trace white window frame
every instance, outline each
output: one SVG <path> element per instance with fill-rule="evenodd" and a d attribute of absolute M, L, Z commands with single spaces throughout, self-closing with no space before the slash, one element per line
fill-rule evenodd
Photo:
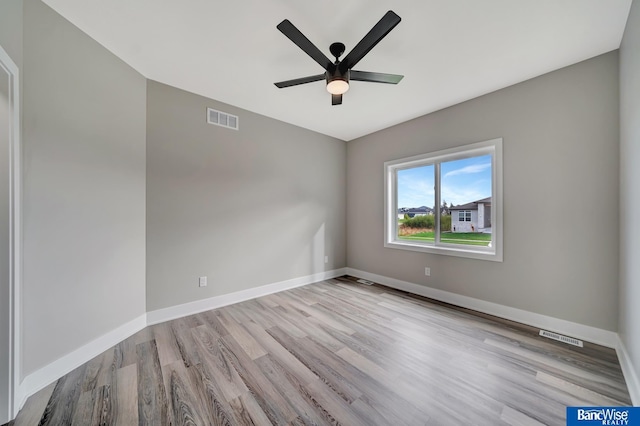
<path fill-rule="evenodd" d="M 503 184 L 502 161 L 502 138 L 494 139 L 430 153 L 384 162 L 385 190 L 385 218 L 384 247 L 389 248 L 422 252 L 501 262 L 503 261 Z M 491 213 L 492 235 L 492 243 L 490 247 L 476 246 L 465 246 L 457 244 L 444 243 L 440 241 L 441 192 L 440 187 L 440 164 L 444 162 L 479 156 L 491 154 L 492 162 L 492 206 Z M 397 187 L 397 171 L 412 168 L 434 164 L 435 174 L 435 216 L 435 242 L 426 242 L 410 240 L 402 240 L 397 237 L 398 222 Z"/>
<path fill-rule="evenodd" d="M 472 211 L 470 210 L 458 210 L 458 222 L 471 222 L 472 220 Z"/>

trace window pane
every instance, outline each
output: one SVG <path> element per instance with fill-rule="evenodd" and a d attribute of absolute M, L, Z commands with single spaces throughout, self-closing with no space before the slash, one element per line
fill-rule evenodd
<path fill-rule="evenodd" d="M 475 143 L 384 162 L 385 204 L 384 248 L 398 249 L 502 262 L 502 245 L 503 237 L 502 212 L 502 138 Z"/>
<path fill-rule="evenodd" d="M 442 202 L 441 243 L 481 246 L 488 246 L 492 243 L 491 220 L 492 180 L 492 169 L 491 155 L 480 156 L 445 162 L 441 162 L 441 198 Z"/>
<path fill-rule="evenodd" d="M 434 208 L 435 204 L 434 177 L 434 165 L 397 170 L 397 189 L 398 223 L 396 235 L 398 239 L 405 240 L 428 242 L 434 242 L 434 225 L 435 221 Z"/>

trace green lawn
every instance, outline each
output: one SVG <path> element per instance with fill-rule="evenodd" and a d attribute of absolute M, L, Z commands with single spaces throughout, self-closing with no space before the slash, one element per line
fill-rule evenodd
<path fill-rule="evenodd" d="M 455 244 L 475 245 L 484 246 L 488 246 L 491 241 L 491 234 L 477 233 L 445 233 L 447 232 L 441 234 L 441 242 Z M 414 234 L 410 236 L 399 236 L 399 239 L 406 240 L 424 241 L 433 242 L 434 240 L 434 231 L 429 232 L 425 232 Z"/>

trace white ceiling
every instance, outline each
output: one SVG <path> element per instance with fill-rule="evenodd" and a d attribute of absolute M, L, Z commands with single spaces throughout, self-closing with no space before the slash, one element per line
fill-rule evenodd
<path fill-rule="evenodd" d="M 615 49 L 619 47 L 632 0 L 351 0 L 255 0 L 233 1 L 207 0 L 43 0 L 51 7 L 146 77 L 173 86 L 344 140 L 350 140 Z M 403 19 L 355 68 L 360 70 L 404 74 L 398 86 L 354 81 L 341 106 L 332 106 L 323 81 L 284 89 L 276 89 L 274 82 L 322 73 L 322 68 L 275 28 L 286 17 L 330 58 L 329 45 L 336 41 L 344 42 L 347 53 L 390 8 Z"/>

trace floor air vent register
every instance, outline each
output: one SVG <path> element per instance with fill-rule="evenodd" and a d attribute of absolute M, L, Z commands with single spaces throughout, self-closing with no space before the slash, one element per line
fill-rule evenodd
<path fill-rule="evenodd" d="M 583 342 L 580 340 L 562 335 L 552 332 L 545 330 L 540 330 L 539 335 L 548 338 L 569 344 L 576 346 L 583 347 Z"/>

